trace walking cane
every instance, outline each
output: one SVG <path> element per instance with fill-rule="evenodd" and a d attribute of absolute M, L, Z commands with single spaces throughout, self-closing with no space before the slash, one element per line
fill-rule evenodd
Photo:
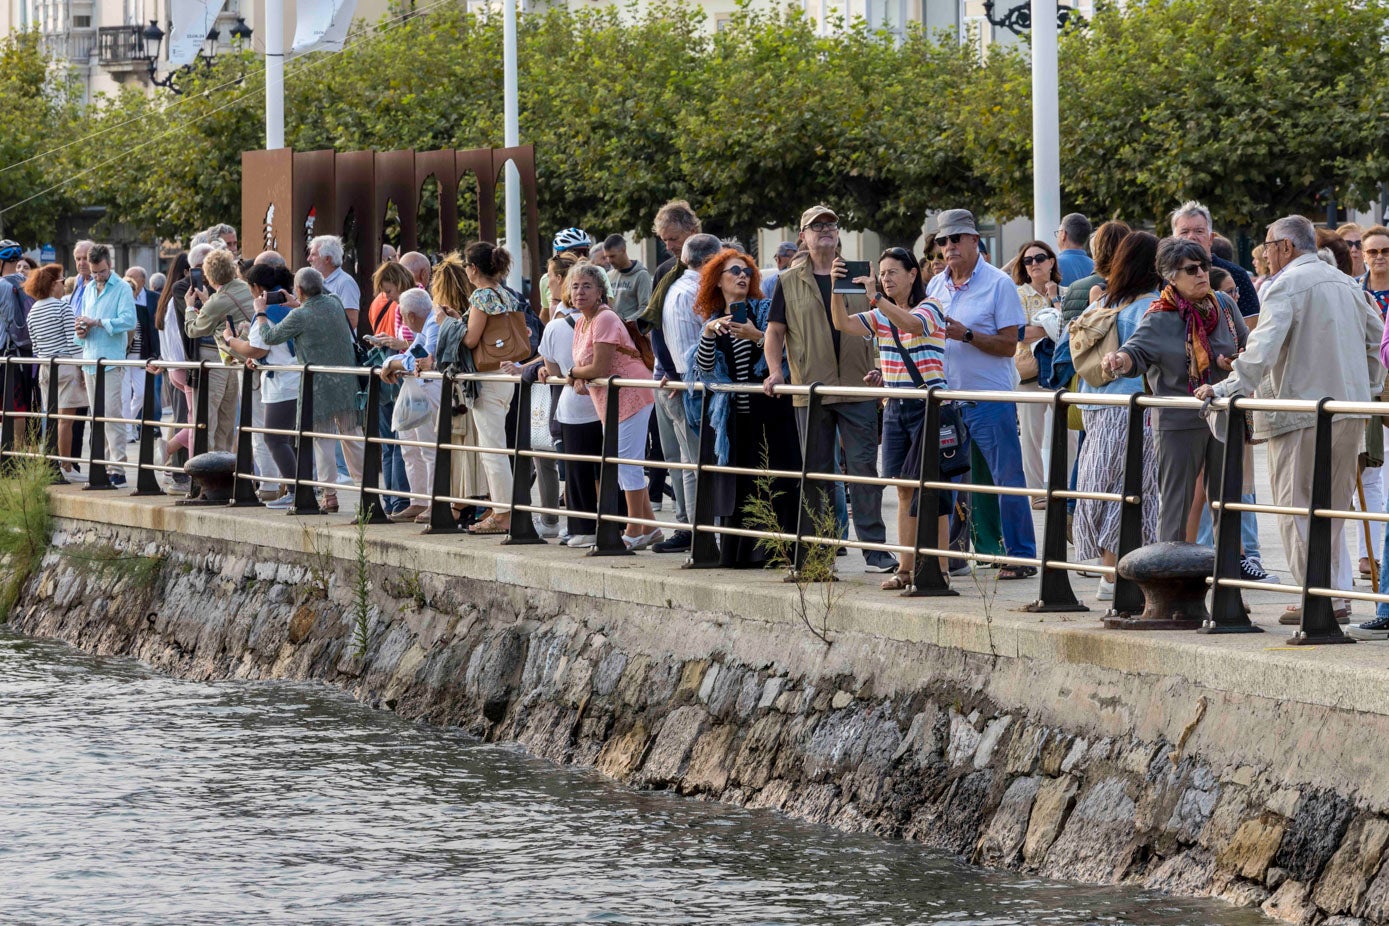
<path fill-rule="evenodd" d="M 1370 522 L 1366 520 L 1361 521 L 1365 536 L 1366 549 L 1369 554 L 1372 588 L 1377 592 L 1379 588 L 1379 567 L 1377 559 L 1374 554 Z M 1361 512 L 1367 512 L 1368 508 L 1361 473 L 1357 466 L 1356 481 L 1359 504 Z"/>

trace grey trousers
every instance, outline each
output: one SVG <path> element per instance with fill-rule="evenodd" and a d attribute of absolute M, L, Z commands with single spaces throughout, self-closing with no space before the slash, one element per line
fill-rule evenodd
<path fill-rule="evenodd" d="M 805 467 L 810 472 L 832 473 L 836 471 L 835 450 L 842 439 L 845 458 L 845 470 L 849 475 L 877 477 L 878 426 L 876 402 L 867 401 L 821 404 L 813 444 L 806 441 L 809 418 L 809 407 L 795 407 L 797 427 L 805 450 Z M 852 505 L 852 518 L 857 538 L 862 542 L 885 543 L 886 531 L 881 512 L 883 487 L 849 482 L 848 490 Z M 811 481 L 809 494 L 822 496 L 832 484 L 822 481 Z M 890 554 L 867 552 L 866 557 L 890 556 Z"/>
<path fill-rule="evenodd" d="M 1154 435 L 1157 458 L 1157 474 L 1159 497 L 1158 541 L 1185 541 L 1187 521 L 1198 479 L 1204 471 L 1207 502 L 1219 499 L 1224 444 L 1216 439 L 1208 427 L 1174 430 L 1156 430 Z"/>

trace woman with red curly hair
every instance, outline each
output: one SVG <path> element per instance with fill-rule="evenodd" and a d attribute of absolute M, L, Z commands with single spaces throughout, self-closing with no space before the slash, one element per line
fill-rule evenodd
<path fill-rule="evenodd" d="M 771 301 L 762 297 L 759 272 L 751 257 L 735 248 L 724 248 L 702 267 L 694 310 L 707 321 L 687 358 L 687 377 L 707 383 L 760 385 L 768 373 L 762 347 Z M 710 392 L 710 424 L 718 464 L 755 469 L 797 470 L 801 467 L 800 446 L 790 398 L 765 396 L 759 388 L 742 392 Z M 744 507 L 758 489 L 754 476 L 719 475 L 714 479 L 715 514 L 722 526 L 744 528 Z M 721 535 L 720 565 L 729 568 L 757 568 L 769 566 L 768 555 L 753 538 Z M 797 488 L 794 480 L 775 479 L 771 489 L 780 532 L 794 533 L 797 521 Z M 694 428 L 699 424 L 699 394 L 685 393 L 687 417 Z"/>

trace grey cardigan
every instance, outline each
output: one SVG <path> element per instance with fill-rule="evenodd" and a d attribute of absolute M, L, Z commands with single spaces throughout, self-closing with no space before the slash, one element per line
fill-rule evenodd
<path fill-rule="evenodd" d="M 1155 312 L 1150 309 L 1143 317 L 1134 333 L 1119 349 L 1134 360 L 1132 375 L 1146 375 L 1150 389 L 1156 396 L 1189 397 L 1184 324 L 1179 313 L 1174 311 Z M 1210 336 L 1212 383 L 1224 380 L 1230 374 L 1216 364 L 1216 359 L 1223 355 L 1233 359 L 1248 337 L 1248 329 L 1237 309 L 1232 309 L 1233 301 L 1223 296 L 1219 301 L 1222 314 Z M 1163 431 L 1203 429 L 1208 425 L 1196 409 L 1154 409 L 1155 429 Z M 1237 337 L 1231 338 L 1231 322 Z"/>
<path fill-rule="evenodd" d="M 302 364 L 321 366 L 354 367 L 356 362 L 352 333 L 347 322 L 342 302 L 332 293 L 310 298 L 289 313 L 279 324 L 273 325 L 265 317 L 260 320 L 260 330 L 266 345 L 276 345 L 294 339 L 296 359 Z M 357 376 L 340 374 L 313 374 L 313 423 L 316 428 L 345 413 L 355 412 L 358 387 Z"/>

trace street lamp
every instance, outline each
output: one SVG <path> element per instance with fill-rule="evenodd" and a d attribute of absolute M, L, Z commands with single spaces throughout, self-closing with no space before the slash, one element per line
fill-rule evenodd
<path fill-rule="evenodd" d="M 197 67 L 209 68 L 217 55 L 217 47 L 222 34 L 215 26 L 207 33 L 203 49 L 191 64 L 173 69 L 161 77 L 158 72 L 159 48 L 167 33 L 152 19 L 149 25 L 140 33 L 144 43 L 144 54 L 147 61 L 149 81 L 155 86 L 168 89 L 178 95 L 183 92 L 177 84 L 180 76 L 190 73 Z M 253 31 L 246 23 L 244 17 L 237 17 L 236 23 L 229 32 L 237 50 L 252 37 Z M 235 82 L 240 83 L 244 75 Z M 169 28 L 174 28 L 171 22 Z"/>

